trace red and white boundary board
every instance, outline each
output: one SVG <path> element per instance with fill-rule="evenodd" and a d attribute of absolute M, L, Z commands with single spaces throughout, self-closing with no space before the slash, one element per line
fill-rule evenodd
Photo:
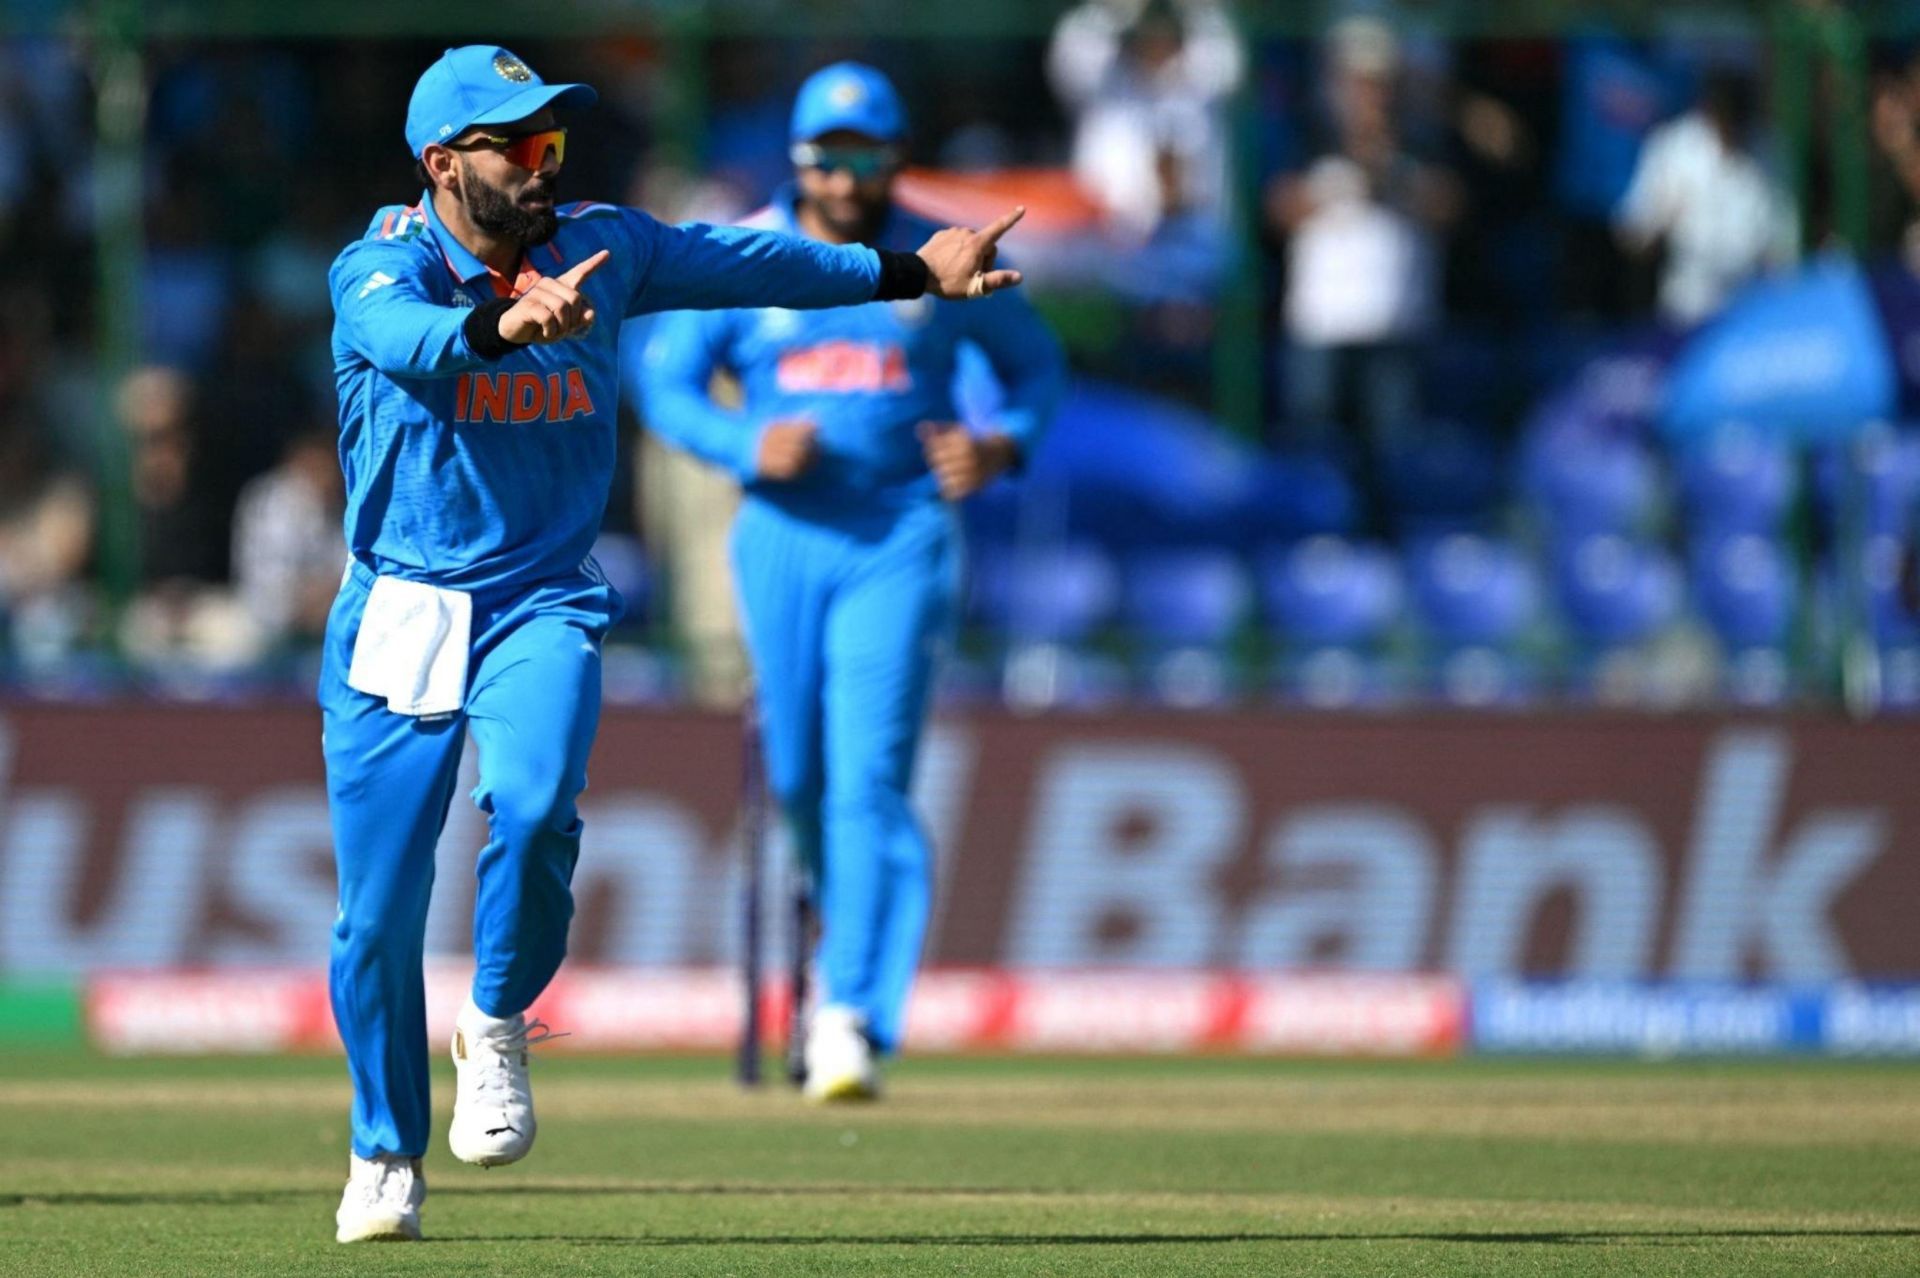
<path fill-rule="evenodd" d="M 1431 976 L 1273 975 L 1197 971 L 1038 971 L 934 970 L 920 978 L 909 1010 L 909 1048 L 928 1052 L 1159 1053 L 1215 1052 L 1286 1055 L 1423 1056 L 1452 1054 L 1460 1049 L 1466 1028 L 1466 990 L 1452 978 Z M 112 1054 L 338 1051 L 323 974 L 309 971 L 107 971 L 89 980 L 85 1016 L 90 1042 Z M 564 970 L 532 1011 L 567 1036 L 554 1046 L 591 1051 L 725 1051 L 733 1042 L 739 1019 L 738 976 L 725 968 Z M 429 1032 L 435 1042 L 449 1035 L 470 974 L 454 964 L 429 970 Z M 761 1007 L 769 1025 L 778 1023 L 781 1004 L 774 994 Z"/>

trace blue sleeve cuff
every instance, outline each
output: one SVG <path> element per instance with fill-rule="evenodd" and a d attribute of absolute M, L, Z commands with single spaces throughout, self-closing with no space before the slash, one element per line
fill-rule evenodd
<path fill-rule="evenodd" d="M 751 483 L 758 478 L 758 457 L 761 442 L 769 423 L 761 422 L 752 425 L 740 433 L 740 444 L 733 461 L 735 473 L 743 484 Z"/>

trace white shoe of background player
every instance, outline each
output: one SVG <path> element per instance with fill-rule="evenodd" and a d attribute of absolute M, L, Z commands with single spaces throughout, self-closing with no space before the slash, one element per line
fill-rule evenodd
<path fill-rule="evenodd" d="M 379 1156 L 368 1160 L 353 1154 L 350 1161 L 350 1176 L 336 1215 L 336 1240 L 341 1243 L 372 1241 L 419 1241 L 421 1234 L 419 1211 L 427 1191 L 418 1158 Z"/>
<path fill-rule="evenodd" d="M 837 1005 L 819 1007 L 812 1019 L 804 1054 L 807 1073 L 802 1095 L 809 1101 L 824 1102 L 877 1099 L 879 1092 L 879 1079 L 872 1046 L 865 1033 L 865 1017 L 853 1009 Z"/>
<path fill-rule="evenodd" d="M 523 1014 L 504 1019 L 488 1016 L 469 999 L 458 1017 L 451 1049 L 457 1074 L 454 1111 L 448 1138 L 451 1151 L 462 1161 L 486 1167 L 515 1163 L 530 1151 L 537 1130 L 528 1075 L 528 1046 L 555 1037 L 542 1022 L 528 1023 Z"/>

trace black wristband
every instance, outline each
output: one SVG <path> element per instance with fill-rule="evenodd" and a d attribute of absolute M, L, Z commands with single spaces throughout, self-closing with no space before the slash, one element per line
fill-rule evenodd
<path fill-rule="evenodd" d="M 918 254 L 884 249 L 876 249 L 880 259 L 880 274 L 874 297 L 876 301 L 908 300 L 921 297 L 927 292 L 930 275 L 928 264 Z"/>
<path fill-rule="evenodd" d="M 463 332 L 472 351 L 481 358 L 494 361 L 513 351 L 522 349 L 525 343 L 514 342 L 502 336 L 499 331 L 499 318 L 514 305 L 515 298 L 502 297 L 493 299 L 472 309 L 463 325 Z"/>

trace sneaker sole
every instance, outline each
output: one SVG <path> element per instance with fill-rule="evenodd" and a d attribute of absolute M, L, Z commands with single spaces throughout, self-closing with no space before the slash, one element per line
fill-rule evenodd
<path fill-rule="evenodd" d="M 455 1157 L 464 1164 L 485 1168 L 489 1168 L 513 1164 L 525 1158 L 530 1151 L 509 1155 L 490 1155 L 472 1156 L 453 1150 Z"/>
<path fill-rule="evenodd" d="M 337 1227 L 336 1242 L 343 1244 L 366 1242 L 408 1242 L 419 1241 L 421 1236 L 417 1226 L 411 1228 L 397 1221 L 392 1223 L 368 1226 L 357 1232 L 350 1234 Z"/>
<path fill-rule="evenodd" d="M 464 1148 L 455 1142 L 455 1133 L 450 1129 L 448 1136 L 448 1148 L 458 1160 L 466 1164 L 486 1168 L 508 1165 L 519 1161 L 530 1155 L 534 1142 L 530 1137 L 517 1152 L 491 1149 L 483 1146 L 478 1149 Z"/>
<path fill-rule="evenodd" d="M 805 1099 L 815 1104 L 874 1101 L 878 1098 L 878 1089 L 858 1078 L 850 1076 L 829 1081 L 817 1088 L 809 1087 L 804 1093 Z"/>

